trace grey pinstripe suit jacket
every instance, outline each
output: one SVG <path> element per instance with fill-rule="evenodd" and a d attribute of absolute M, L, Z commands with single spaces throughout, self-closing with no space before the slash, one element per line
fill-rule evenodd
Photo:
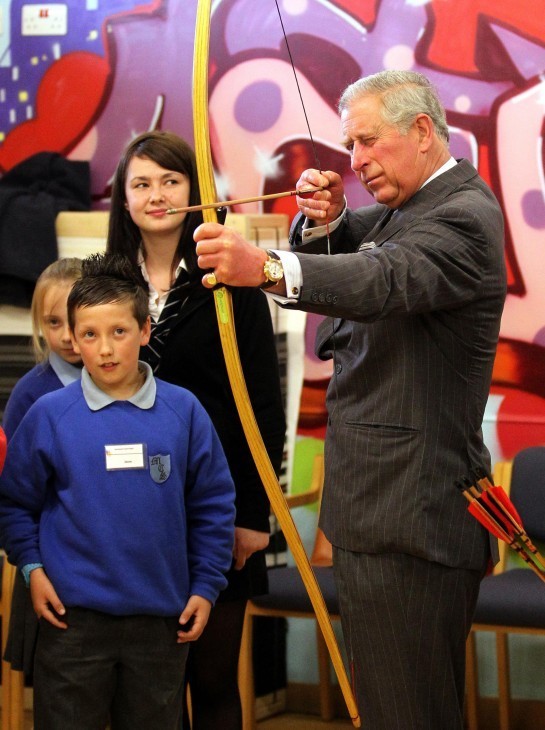
<path fill-rule="evenodd" d="M 375 225 L 387 210 L 382 204 L 348 212 L 331 240 L 332 257 L 305 254 L 305 245 L 295 249 L 304 275 L 299 308 L 328 316 L 317 333 L 316 352 L 323 359 L 334 357 L 335 371 L 326 394 L 329 418 L 326 442 L 326 477 L 320 524 L 333 544 L 349 550 L 369 552 L 404 552 L 452 566 L 482 569 L 490 553 L 488 534 L 467 512 L 467 503 L 453 483 L 477 464 L 488 469 L 490 456 L 482 440 L 481 426 L 489 389 L 506 288 L 503 242 L 503 216 L 495 197 L 468 161 L 463 160 L 413 195 L 378 233 Z M 299 226 L 295 220 L 291 241 L 297 244 Z M 376 247 L 360 246 L 373 241 Z"/>

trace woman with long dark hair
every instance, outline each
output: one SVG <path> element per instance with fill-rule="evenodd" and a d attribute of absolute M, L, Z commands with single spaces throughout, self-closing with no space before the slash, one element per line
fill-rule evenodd
<path fill-rule="evenodd" d="M 241 714 L 237 680 L 237 665 L 246 602 L 251 596 L 266 592 L 267 584 L 264 549 L 269 540 L 269 504 L 245 439 L 230 387 L 222 353 L 212 292 L 201 285 L 202 273 L 197 266 L 193 232 L 202 221 L 201 212 L 169 215 L 167 209 L 197 205 L 200 201 L 194 153 L 184 140 L 172 133 L 155 131 L 140 135 L 128 145 L 117 167 L 113 182 L 107 250 L 126 254 L 140 269 L 149 286 L 152 329 L 150 343 L 142 350 L 142 358 L 152 366 L 157 377 L 187 388 L 196 395 L 209 413 L 223 445 L 235 484 L 237 513 L 233 565 L 228 575 L 229 584 L 216 603 L 205 631 L 199 640 L 191 646 L 187 668 L 192 704 L 192 730 L 208 730 L 217 726 L 225 730 L 241 730 Z M 233 293 L 235 323 L 242 364 L 256 418 L 273 465 L 279 471 L 284 446 L 285 424 L 272 323 L 265 295 L 257 289 L 235 289 Z"/>

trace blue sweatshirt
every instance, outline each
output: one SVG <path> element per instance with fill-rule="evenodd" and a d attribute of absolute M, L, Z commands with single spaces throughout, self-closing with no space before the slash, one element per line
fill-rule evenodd
<path fill-rule="evenodd" d="M 7 402 L 3 418 L 3 426 L 8 442 L 22 419 L 33 403 L 40 397 L 45 394 L 59 389 L 66 385 L 79 379 L 81 375 L 81 368 L 66 362 L 54 353 L 50 353 L 48 360 L 35 366 L 18 380 L 13 389 Z"/>
<path fill-rule="evenodd" d="M 62 602 L 67 606 L 80 606 L 115 615 L 143 614 L 169 616 L 179 615 L 192 593 L 214 602 L 226 582 L 224 573 L 230 567 L 234 535 L 234 487 L 220 442 L 209 418 L 197 399 L 185 390 L 155 379 L 147 365 L 146 383 L 130 400 L 114 401 L 97 388 L 84 368 L 81 380 L 40 398 L 25 416 L 10 443 L 5 469 L 0 479 L 0 539 L 12 563 L 20 567 L 41 562 Z M 127 458 L 115 452 L 132 452 Z"/>

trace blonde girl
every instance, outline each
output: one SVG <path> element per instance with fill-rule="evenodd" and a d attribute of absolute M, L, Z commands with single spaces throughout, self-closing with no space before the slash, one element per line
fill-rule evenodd
<path fill-rule="evenodd" d="M 67 322 L 67 298 L 73 284 L 81 275 L 81 260 L 77 258 L 62 258 L 49 265 L 38 278 L 31 303 L 31 314 L 33 334 L 33 346 L 37 364 L 17 382 L 8 399 L 2 423 L 8 442 L 25 414 L 37 399 L 47 393 L 59 389 L 81 377 L 81 361 L 73 349 Z M 22 577 L 18 573 L 14 586 L 12 601 L 12 610 L 7 643 L 4 659 L 11 663 L 12 669 L 24 671 L 27 676 L 31 675 L 38 627 L 38 622 L 34 614 L 29 592 Z"/>
<path fill-rule="evenodd" d="M 62 258 L 49 265 L 38 278 L 32 300 L 31 311 L 33 344 L 37 365 L 17 382 L 7 402 L 3 420 L 3 425 L 8 441 L 21 420 L 35 400 L 45 393 L 58 389 L 79 378 L 81 373 L 80 358 L 73 350 L 68 327 L 66 305 L 68 294 L 75 280 L 81 277 L 81 260 L 77 258 Z"/>

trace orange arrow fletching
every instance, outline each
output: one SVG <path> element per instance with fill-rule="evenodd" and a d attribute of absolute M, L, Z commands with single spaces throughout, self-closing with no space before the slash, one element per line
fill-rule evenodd
<path fill-rule="evenodd" d="M 487 492 L 483 492 L 480 498 L 486 505 L 487 509 L 491 512 L 493 516 L 507 532 L 510 536 L 514 536 L 516 530 L 509 518 L 497 505 Z"/>
<path fill-rule="evenodd" d="M 482 506 L 475 500 L 468 505 L 468 511 L 489 531 L 497 538 L 508 543 L 510 542 L 507 535 L 501 530 L 496 525 Z"/>
<path fill-rule="evenodd" d="M 521 525 L 522 523 L 521 519 L 514 505 L 506 493 L 502 486 L 498 486 L 490 487 L 493 494 L 514 519 Z"/>

